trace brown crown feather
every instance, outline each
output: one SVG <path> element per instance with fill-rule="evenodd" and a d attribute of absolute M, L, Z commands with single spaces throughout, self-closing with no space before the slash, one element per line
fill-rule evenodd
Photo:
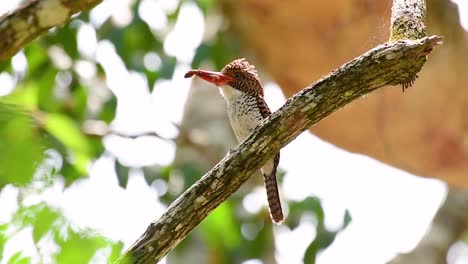
<path fill-rule="evenodd" d="M 237 59 L 231 62 L 224 67 L 221 72 L 237 79 L 238 80 L 229 84 L 234 88 L 247 93 L 258 96 L 259 95 L 263 97 L 263 88 L 257 71 L 254 65 L 250 64 L 245 58 L 240 58 L 242 59 Z M 236 73 L 241 75 L 240 79 L 236 77 Z"/>

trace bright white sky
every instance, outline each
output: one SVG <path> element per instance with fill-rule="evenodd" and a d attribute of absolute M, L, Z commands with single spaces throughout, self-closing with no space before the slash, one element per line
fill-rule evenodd
<path fill-rule="evenodd" d="M 399 252 L 411 250 L 425 232 L 446 193 L 445 185 L 438 181 L 413 176 L 364 156 L 350 153 L 337 148 L 306 132 L 283 149 L 280 167 L 288 172 L 281 186 L 284 200 L 300 200 L 311 194 L 322 198 L 328 227 L 336 228 L 340 225 L 346 208 L 350 210 L 354 221 L 318 259 L 318 264 L 353 263 L 383 263 Z M 107 75 L 107 85 L 118 98 L 117 114 L 113 124 L 114 128 L 127 133 L 137 133 L 143 131 L 155 131 L 166 137 L 174 137 L 178 132 L 171 123 L 180 123 L 184 104 L 191 84 L 183 75 L 189 68 L 189 64 L 204 34 L 204 18 L 197 6 L 190 2 L 184 2 L 176 26 L 167 36 L 164 46 L 166 52 L 177 57 L 179 62 L 172 80 L 158 81 L 151 95 L 142 74 L 129 71 L 116 53 L 112 43 L 106 40 L 96 41 L 94 27 L 111 18 L 118 26 L 124 26 L 132 20 L 127 4 L 133 0 L 117 1 L 106 0 L 91 12 L 92 25 L 81 25 L 78 36 L 80 52 L 86 57 L 101 63 Z M 113 166 L 113 158 L 109 155 L 102 155 L 90 168 L 90 177 L 78 181 L 70 188 L 64 190 L 62 181 L 57 183 L 40 196 L 32 195 L 26 199 L 27 205 L 45 201 L 63 210 L 66 216 L 77 226 L 95 229 L 111 239 L 122 240 L 127 247 L 142 234 L 150 222 L 160 216 L 166 207 L 156 199 L 167 191 L 167 186 L 161 181 L 154 184 L 156 188 L 147 187 L 140 169 L 132 170 L 126 190 L 119 188 Z M 171 164 L 175 154 L 175 145 L 159 139 L 149 138 L 130 140 L 109 136 L 104 141 L 106 148 L 124 163 L 139 166 L 154 164 Z M 304 217 L 296 229 L 290 230 L 285 226 L 273 226 L 276 237 L 278 263 L 302 263 L 303 252 L 316 234 L 312 217 Z M 178 0 L 143 0 L 139 14 L 158 34 L 162 34 L 168 22 L 153 14 L 162 14 L 175 8 Z M 5 248 L 4 260 L 21 248 L 25 254 L 36 257 L 30 228 L 19 233 Z M 17 207 L 16 200 L 19 191 L 9 185 L 0 194 L 0 222 L 8 222 Z M 259 188 L 244 198 L 246 211 L 255 212 L 265 206 L 266 197 L 263 188 Z M 286 101 L 279 88 L 274 83 L 268 83 L 265 88 L 267 102 L 274 111 Z M 92 63 L 82 61 L 73 66 L 85 79 L 90 77 L 95 69 Z M 0 95 L 8 93 L 14 84 L 9 74 L 0 74 Z M 158 54 L 150 53 L 144 59 L 148 68 L 157 69 L 160 65 Z M 17 1 L 1 1 L 0 14 L 16 7 Z M 14 57 L 19 68 L 24 63 L 24 54 Z M 457 245 L 457 252 L 466 252 L 466 246 Z M 462 15 L 462 22 L 468 27 L 468 16 Z M 459 0 L 459 4 L 468 10 L 466 1 Z M 60 159 L 51 158 L 51 162 L 60 163 Z M 261 263 L 255 259 L 248 264 Z M 50 251 L 54 250 L 53 245 L 48 245 Z M 462 255 L 456 261 L 461 264 Z"/>

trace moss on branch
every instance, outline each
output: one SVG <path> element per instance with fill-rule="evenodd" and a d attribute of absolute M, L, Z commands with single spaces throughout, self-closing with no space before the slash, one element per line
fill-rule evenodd
<path fill-rule="evenodd" d="M 103 0 L 33 0 L 12 12 L 10 12 L 0 18 L 0 60 L 6 59 L 12 56 L 17 52 L 25 45 L 39 36 L 45 33 L 51 28 L 66 23 L 72 15 L 89 9 L 100 3 Z"/>

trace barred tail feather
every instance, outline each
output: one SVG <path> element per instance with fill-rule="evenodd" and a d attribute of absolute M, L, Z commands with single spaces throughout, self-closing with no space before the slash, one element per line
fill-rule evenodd
<path fill-rule="evenodd" d="M 267 198 L 269 207 L 270 215 L 273 222 L 277 224 L 281 224 L 284 220 L 284 217 L 281 204 L 278 188 L 276 176 L 277 166 L 279 162 L 280 155 L 278 153 L 275 158 L 271 161 L 266 163 L 262 169 L 267 194 Z"/>
<path fill-rule="evenodd" d="M 263 174 L 265 183 L 270 214 L 272 221 L 277 224 L 281 224 L 284 220 L 284 215 L 283 215 L 281 203 L 278 189 L 276 177 L 276 174 L 271 175 Z"/>

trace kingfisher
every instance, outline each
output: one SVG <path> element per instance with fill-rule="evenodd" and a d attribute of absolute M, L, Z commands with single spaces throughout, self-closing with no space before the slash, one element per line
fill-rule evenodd
<path fill-rule="evenodd" d="M 189 78 L 193 76 L 197 76 L 202 79 L 218 86 L 222 95 L 227 103 L 227 110 L 230 123 L 236 138 L 239 143 L 243 141 L 261 122 L 271 114 L 271 112 L 264 99 L 263 87 L 255 67 L 244 58 L 240 58 L 229 63 L 219 72 L 200 70 L 191 70 L 186 73 L 184 77 Z M 264 178 L 270 215 L 273 222 L 280 225 L 284 220 L 284 217 L 281 204 L 276 177 L 278 164 L 281 156 L 278 152 L 273 159 L 266 162 L 261 169 Z"/>

